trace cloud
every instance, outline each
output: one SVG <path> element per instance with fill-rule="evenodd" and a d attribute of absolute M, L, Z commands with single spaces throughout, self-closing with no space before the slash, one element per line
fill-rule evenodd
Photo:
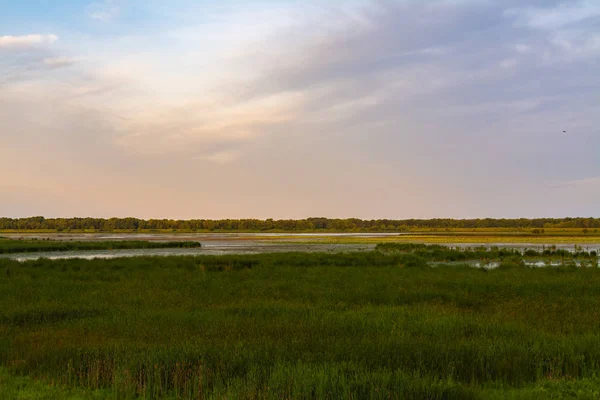
<path fill-rule="evenodd" d="M 63 54 L 86 54 L 81 60 L 61 56 L 44 49 L 0 59 L 0 73 L 33 68 L 22 79 L 3 85 L 0 91 L 0 132 L 4 133 L 0 154 L 0 167 L 9 168 L 21 157 L 28 157 L 23 177 L 12 183 L 64 178 L 65 197 L 73 193 L 81 204 L 95 196 L 100 213 L 179 216 L 237 216 L 296 217 L 311 215 L 383 217 L 564 215 L 597 211 L 598 195 L 579 188 L 598 187 L 594 180 L 574 185 L 588 197 L 550 188 L 545 183 L 577 181 L 578 177 L 599 176 L 600 110 L 597 100 L 600 87 L 598 37 L 588 18 L 572 18 L 567 24 L 531 24 L 520 14 L 506 11 L 525 4 L 540 15 L 562 10 L 562 3 L 539 0 L 495 2 L 467 1 L 410 2 L 389 0 L 367 3 L 348 11 L 350 2 L 313 3 L 281 3 L 275 12 L 264 13 L 254 2 L 241 15 L 234 6 L 220 14 L 208 5 L 201 6 L 219 16 L 194 10 L 196 2 L 186 2 L 191 9 L 178 19 L 144 22 L 144 29 L 128 26 L 126 37 L 114 32 L 104 38 L 98 32 L 70 41 Z M 91 12 L 109 12 L 118 3 L 99 3 Z M 54 208 L 67 214 L 72 211 L 58 200 Z M 126 190 L 127 196 L 118 196 L 113 181 Z M 81 190 L 85 182 L 93 182 L 97 189 Z M 142 208 L 133 198 L 151 198 Z M 79 61 L 77 68 L 56 68 Z"/>
<path fill-rule="evenodd" d="M 556 188 L 571 188 L 575 187 L 593 189 L 591 188 L 600 189 L 600 176 L 598 177 L 593 177 L 566 181 L 551 185 L 551 187 Z"/>
<path fill-rule="evenodd" d="M 34 34 L 18 36 L 0 36 L 0 49 L 4 48 L 7 49 L 18 49 L 34 47 L 42 45 L 48 45 L 55 42 L 60 38 L 57 36 L 52 34 L 48 35 Z"/>
<path fill-rule="evenodd" d="M 49 67 L 56 68 L 64 67 L 69 66 L 75 64 L 80 61 L 80 59 L 75 57 L 68 57 L 63 56 L 59 57 L 53 57 L 45 58 L 42 60 L 43 64 Z"/>
<path fill-rule="evenodd" d="M 557 58 L 561 57 L 566 61 L 570 62 L 576 59 L 595 57 L 600 55 L 600 34 L 593 34 L 584 30 L 560 30 L 552 34 L 548 42 L 556 49 Z"/>
<path fill-rule="evenodd" d="M 193 152 L 196 148 L 219 143 L 242 143 L 268 133 L 272 127 L 292 122 L 297 118 L 297 110 L 305 94 L 290 92 L 288 93 L 279 93 L 246 101 L 230 101 L 223 99 L 214 101 L 200 100 L 177 106 L 158 102 L 141 111 L 135 112 L 127 112 L 128 118 L 122 125 L 123 135 L 117 143 L 130 151 L 149 154 L 166 153 L 164 152 L 181 153 Z"/>
<path fill-rule="evenodd" d="M 97 20 L 106 22 L 111 20 L 120 14 L 120 8 L 118 7 L 113 7 L 104 11 L 94 12 L 93 12 L 89 14 L 90 18 Z"/>
<path fill-rule="evenodd" d="M 528 45 L 524 44 L 517 44 L 515 45 L 515 49 L 518 53 L 525 54 L 529 53 L 532 51 L 532 47 Z"/>
<path fill-rule="evenodd" d="M 537 29 L 552 29 L 561 28 L 567 25 L 574 24 L 586 20 L 600 17 L 600 6 L 596 1 L 590 0 L 585 1 L 576 1 L 566 2 L 555 7 L 523 7 L 513 8 L 506 11 L 507 14 L 517 16 L 517 24 L 524 24 Z"/>
<path fill-rule="evenodd" d="M 192 158 L 194 160 L 206 160 L 218 164 L 224 165 L 232 162 L 236 160 L 240 156 L 240 152 L 236 150 L 224 150 L 226 151 L 221 151 L 210 154 L 204 155 Z"/>
<path fill-rule="evenodd" d="M 88 8 L 88 16 L 92 19 L 104 22 L 110 21 L 117 17 L 121 15 L 121 8 L 115 1 L 111 0 L 106 0 L 102 2 L 95 2 L 90 4 Z"/>
<path fill-rule="evenodd" d="M 518 61 L 517 61 L 513 59 L 508 59 L 501 61 L 500 64 L 499 64 L 501 68 L 505 68 L 508 69 L 516 67 L 518 65 Z"/>

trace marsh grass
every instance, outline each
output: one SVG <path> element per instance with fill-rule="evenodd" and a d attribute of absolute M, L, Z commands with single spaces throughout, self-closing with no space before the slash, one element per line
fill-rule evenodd
<path fill-rule="evenodd" d="M 0 259 L 0 363 L 11 377 L 27 376 L 48 385 L 118 399 L 148 398 L 219 399 L 365 398 L 436 399 L 501 398 L 500 392 L 519 398 L 563 387 L 592 394 L 600 368 L 600 270 L 593 268 L 555 268 L 537 269 L 515 266 L 490 271 L 458 265 L 429 268 L 427 258 L 412 251 L 408 254 L 359 253 L 347 254 L 268 254 L 247 256 L 151 257 L 105 260 L 42 260 L 22 262 Z"/>
<path fill-rule="evenodd" d="M 530 249 L 508 248 L 502 248 L 496 247 L 488 248 L 483 246 L 462 248 L 456 248 L 440 245 L 431 245 L 415 243 L 381 243 L 376 245 L 375 250 L 385 254 L 412 254 L 422 258 L 428 261 L 458 261 L 481 260 L 491 260 L 502 261 L 506 259 L 518 260 L 525 259 L 541 259 L 574 261 L 579 260 L 597 260 L 599 254 L 594 250 L 588 251 L 579 246 L 574 246 L 573 251 L 569 251 L 564 249 L 559 249 L 554 246 L 550 246 L 541 250 Z"/>
<path fill-rule="evenodd" d="M 0 254 L 6 254 L 28 252 L 72 251 L 87 250 L 109 250 L 132 249 L 148 249 L 171 248 L 194 248 L 201 247 L 200 242 L 188 241 L 175 241 L 161 242 L 139 241 L 100 241 L 96 242 L 86 241 L 64 241 L 42 240 L 13 240 L 0 238 Z"/>

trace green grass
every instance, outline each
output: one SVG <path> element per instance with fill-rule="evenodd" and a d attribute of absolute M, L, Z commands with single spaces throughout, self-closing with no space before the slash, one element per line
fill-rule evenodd
<path fill-rule="evenodd" d="M 58 386 L 44 382 L 34 380 L 28 377 L 11 375 L 5 368 L 0 368 L 0 400 L 98 400 L 111 399 L 111 392 L 107 390 L 87 390 L 79 388 L 70 388 L 63 386 Z"/>
<path fill-rule="evenodd" d="M 576 261 L 585 266 L 598 266 L 598 252 L 594 250 L 588 251 L 580 246 L 575 246 L 572 252 L 552 246 L 542 249 L 516 249 L 493 247 L 489 248 L 480 246 L 476 247 L 454 248 L 446 246 L 409 243 L 387 243 L 377 244 L 374 249 L 384 254 L 393 255 L 409 253 L 429 262 L 451 262 L 478 261 L 486 263 L 493 262 L 499 262 L 521 264 L 526 260 L 543 260 L 549 262 L 560 260 L 563 265 L 574 264 Z"/>
<path fill-rule="evenodd" d="M 550 399 L 571 399 L 575 398 L 581 400 L 594 400 L 600 398 L 600 378 L 592 378 L 590 379 L 581 379 L 577 380 L 569 379 L 545 379 L 533 385 L 518 389 L 510 389 L 506 390 L 498 389 L 491 389 L 483 391 L 482 397 L 497 400 L 527 400 Z"/>
<path fill-rule="evenodd" d="M 201 247 L 200 242 L 186 241 L 153 242 L 147 241 L 100 241 L 96 242 L 86 241 L 64 241 L 42 240 L 13 240 L 0 238 L 0 254 L 4 254 L 28 252 L 41 252 L 60 251 L 83 250 L 106 250 L 129 249 L 147 249 L 170 248 L 190 248 Z"/>
<path fill-rule="evenodd" d="M 22 263 L 0 259 L 0 339 L 0 392 L 16 393 L 23 398 L 159 398 L 248 399 L 303 398 L 498 399 L 571 398 L 597 398 L 600 385 L 600 270 L 596 268 L 562 268 L 530 269 L 511 264 L 491 271 L 458 266 L 427 267 L 424 255 L 373 252 L 352 254 L 268 254 L 251 256 L 139 258 L 104 260 L 41 260 Z M 27 392 L 44 394 L 39 397 L 22 397 Z M 50 397 L 63 392 L 66 397 Z"/>
<path fill-rule="evenodd" d="M 458 384 L 447 383 L 446 387 L 455 388 L 458 395 L 463 394 L 475 398 L 484 398 L 494 400 L 512 400 L 569 399 L 594 400 L 600 397 L 600 378 L 584 379 L 577 380 L 558 380 L 544 379 L 535 384 L 516 389 L 483 388 L 479 389 L 472 389 L 466 392 L 462 390 Z M 119 399 L 118 394 L 110 390 L 93 390 L 60 386 L 26 377 L 12 375 L 5 369 L 0 368 L 0 400 L 98 400 Z M 302 371 L 293 370 L 285 373 L 293 373 L 298 386 L 303 384 Z M 232 387 L 228 391 L 231 398 L 235 398 L 240 392 L 244 392 L 243 388 L 237 391 Z M 377 390 L 366 396 L 372 398 L 377 396 Z M 179 398 L 176 394 L 165 397 L 169 399 Z M 316 397 L 317 393 L 311 393 L 309 397 Z M 427 398 L 428 393 L 423 393 L 422 398 Z M 297 391 L 302 391 L 304 387 L 299 387 Z M 350 393 L 348 397 L 352 398 L 354 393 Z M 392 398 L 399 397 L 392 394 Z M 217 399 L 219 396 L 210 396 Z M 450 394 L 447 398 L 453 398 Z M 431 391 L 431 387 L 426 390 Z"/>

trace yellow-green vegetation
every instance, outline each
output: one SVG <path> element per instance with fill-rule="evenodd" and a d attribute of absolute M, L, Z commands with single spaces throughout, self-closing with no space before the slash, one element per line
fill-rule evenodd
<path fill-rule="evenodd" d="M 279 237 L 275 240 L 271 237 L 261 237 L 258 239 L 269 240 L 274 242 L 281 241 L 292 240 L 304 243 L 339 244 L 375 244 L 384 242 L 397 243 L 452 244 L 492 244 L 600 244 L 600 236 L 535 236 L 513 235 L 445 235 L 423 234 L 408 234 L 404 235 L 381 237 L 349 237 L 313 236 L 310 237 L 295 235 Z"/>
<path fill-rule="evenodd" d="M 0 238 L 0 254 L 4 254 L 28 252 L 72 251 L 75 250 L 106 250 L 129 249 L 147 249 L 170 248 L 194 248 L 201 247 L 200 242 L 188 241 L 168 241 L 162 242 L 140 241 L 100 241 L 96 242 L 88 241 L 64 241 L 42 240 L 13 240 Z"/>
<path fill-rule="evenodd" d="M 375 252 L 344 254 L 272 254 L 213 257 L 147 257 L 106 260 L 42 260 L 23 262 L 0 259 L 0 392 L 18 394 L 13 398 L 211 399 L 308 399 L 325 398 L 472 399 L 598 398 L 600 364 L 600 268 L 523 268 L 523 255 L 511 250 L 473 250 L 469 253 L 436 246 L 383 245 Z M 502 258 L 502 267 L 490 271 L 457 265 L 430 267 L 427 262 L 460 257 L 469 258 Z M 581 251 L 572 258 L 593 259 L 595 254 Z"/>

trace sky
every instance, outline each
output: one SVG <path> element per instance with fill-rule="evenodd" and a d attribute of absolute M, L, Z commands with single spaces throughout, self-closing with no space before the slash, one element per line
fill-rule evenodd
<path fill-rule="evenodd" d="M 600 1 L 506 0 L 500 1 L 468 0 L 413 1 L 405 0 L 203 0 L 0 0 L 0 216 L 186 218 L 301 218 L 313 216 L 348 218 L 600 217 Z"/>

